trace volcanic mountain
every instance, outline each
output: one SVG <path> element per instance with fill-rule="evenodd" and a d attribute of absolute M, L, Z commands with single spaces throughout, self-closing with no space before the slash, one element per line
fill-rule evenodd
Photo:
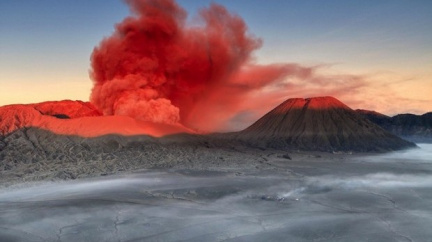
<path fill-rule="evenodd" d="M 303 98 L 288 99 L 265 115 L 260 119 L 249 127 L 238 133 L 238 138 L 247 143 L 262 147 L 326 151 L 384 151 L 401 149 L 416 146 L 412 143 L 404 140 L 392 134 L 360 115 L 343 103 L 332 97 Z"/>

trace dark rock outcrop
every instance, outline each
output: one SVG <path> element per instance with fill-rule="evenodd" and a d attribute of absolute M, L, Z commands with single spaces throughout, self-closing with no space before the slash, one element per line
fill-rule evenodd
<path fill-rule="evenodd" d="M 58 118 L 59 119 L 69 119 L 71 118 L 67 115 L 63 114 L 55 114 L 51 116 Z"/>

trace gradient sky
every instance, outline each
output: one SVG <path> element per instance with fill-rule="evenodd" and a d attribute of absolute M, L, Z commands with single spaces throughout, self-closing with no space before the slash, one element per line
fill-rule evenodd
<path fill-rule="evenodd" d="M 263 39 L 263 47 L 255 53 L 256 61 L 263 64 L 278 62 L 297 63 L 306 66 L 319 66 L 318 71 L 326 82 L 297 84 L 298 89 L 291 90 L 281 98 L 333 95 L 354 108 L 372 109 L 390 115 L 407 112 L 422 113 L 432 110 L 432 0 L 404 0 L 356 1 L 334 0 L 297 1 L 279 0 L 270 1 L 252 0 L 215 0 L 243 18 L 248 25 L 251 33 Z M 90 55 L 94 47 L 105 37 L 113 32 L 113 26 L 129 14 L 128 8 L 121 0 L 0 0 L 0 105 L 68 99 L 88 100 L 92 84 L 88 74 L 90 65 Z M 211 1 L 177 0 L 187 10 L 192 21 L 198 10 L 209 5 Z M 336 79 L 347 78 L 348 82 L 332 81 L 332 76 Z"/>

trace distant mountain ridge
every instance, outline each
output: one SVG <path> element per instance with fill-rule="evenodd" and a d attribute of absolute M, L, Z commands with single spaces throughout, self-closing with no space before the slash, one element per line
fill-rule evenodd
<path fill-rule="evenodd" d="M 363 152 L 372 151 L 381 151 L 402 149 L 415 146 L 413 144 L 398 137 L 386 131 L 380 127 L 357 113 L 346 105 L 335 98 L 331 97 L 303 98 L 288 99 L 265 115 L 249 127 L 238 133 L 238 138 L 248 143 L 262 147 L 281 148 L 286 148 L 306 150 L 333 151 L 359 151 Z"/>
<path fill-rule="evenodd" d="M 392 117 L 384 115 L 380 113 L 373 111 L 357 109 L 356 112 L 362 115 L 374 123 L 380 126 L 390 132 L 394 134 L 414 142 L 425 142 L 432 143 L 432 112 L 429 112 L 422 115 L 408 114 L 399 114 Z"/>

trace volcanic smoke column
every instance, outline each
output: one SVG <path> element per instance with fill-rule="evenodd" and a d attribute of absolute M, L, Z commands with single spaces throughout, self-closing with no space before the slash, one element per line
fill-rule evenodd
<path fill-rule="evenodd" d="M 91 57 L 91 77 L 94 83 L 90 101 L 106 115 L 127 115 L 140 120 L 171 124 L 179 122 L 189 127 L 211 130 L 219 122 L 224 120 L 248 91 L 261 87 L 278 78 L 286 72 L 286 68 L 282 66 L 257 66 L 250 63 L 251 53 L 261 45 L 261 41 L 247 34 L 247 26 L 239 16 L 230 13 L 222 6 L 213 3 L 208 9 L 201 10 L 199 14 L 199 22 L 190 27 L 186 23 L 187 14 L 174 0 L 126 0 L 133 14 L 116 25 L 113 35 L 103 40 L 94 50 Z"/>

